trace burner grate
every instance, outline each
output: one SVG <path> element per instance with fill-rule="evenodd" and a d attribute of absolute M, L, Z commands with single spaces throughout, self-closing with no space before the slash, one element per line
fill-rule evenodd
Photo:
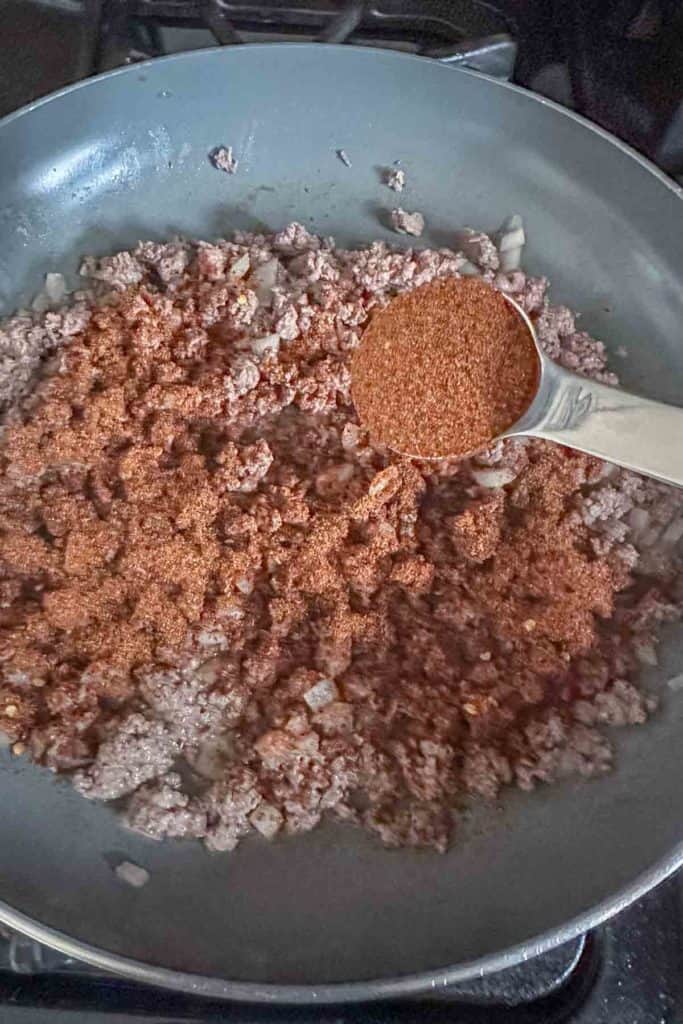
<path fill-rule="evenodd" d="M 359 0 L 288 0 L 284 3 L 233 2 L 229 0 L 115 0 L 100 7 L 99 43 L 94 54 L 93 73 L 129 62 L 197 46 L 226 45 L 274 41 L 311 41 L 385 47 L 456 62 L 503 77 L 511 77 L 517 49 L 508 17 L 483 0 L 383 0 L 377 4 Z"/>

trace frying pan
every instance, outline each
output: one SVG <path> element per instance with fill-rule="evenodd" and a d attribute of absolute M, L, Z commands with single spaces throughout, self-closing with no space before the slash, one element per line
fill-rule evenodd
<path fill-rule="evenodd" d="M 582 311 L 585 329 L 630 352 L 621 369 L 626 387 L 675 404 L 683 375 L 683 262 L 681 258 L 681 192 L 644 159 L 592 125 L 543 99 L 501 82 L 410 56 L 350 47 L 270 45 L 195 52 L 131 67 L 70 88 L 0 121 L 0 305 L 7 314 L 40 287 L 45 270 L 75 270 L 81 253 L 102 254 L 147 238 L 222 236 L 235 228 L 280 227 L 293 218 L 345 244 L 381 238 L 402 244 L 384 225 L 395 197 L 381 184 L 378 169 L 400 159 L 409 183 L 401 203 L 426 217 L 425 244 L 447 245 L 462 224 L 493 228 L 513 211 L 524 215 L 528 238 L 526 269 L 551 276 L 554 298 Z M 673 871 L 683 861 L 683 700 L 663 684 L 682 668 L 680 633 L 670 632 L 648 684 L 662 695 L 662 708 L 649 725 L 617 734 L 618 769 L 598 782 L 568 782 L 527 795 L 510 793 L 498 807 L 479 809 L 462 822 L 450 853 L 389 851 L 350 827 L 329 825 L 304 838 L 245 842 L 235 854 L 211 855 L 194 842 L 156 843 L 121 829 L 113 809 L 87 802 L 50 774 L 6 756 L 0 767 L 3 820 L 0 860 L 0 919 L 40 940 L 110 971 L 197 993 L 262 1001 L 352 1000 L 410 993 L 502 968 L 569 938 L 611 914 Z M 142 890 L 129 889 L 111 871 L 121 858 L 146 866 L 152 878 Z M 241 163 L 234 177 L 213 170 L 206 156 L 219 143 L 232 145 Z M 348 168 L 335 155 L 342 147 L 353 164 Z"/>

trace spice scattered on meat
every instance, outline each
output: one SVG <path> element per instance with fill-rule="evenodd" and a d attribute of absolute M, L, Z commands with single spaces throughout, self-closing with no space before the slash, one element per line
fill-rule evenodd
<path fill-rule="evenodd" d="M 572 773 L 588 776 L 609 770 L 612 754 L 602 726 L 640 724 L 654 705 L 636 686 L 639 663 L 656 657 L 656 630 L 679 615 L 675 578 L 681 518 L 680 493 L 544 442 L 508 441 L 472 460 L 412 463 L 371 442 L 357 421 L 350 397 L 350 361 L 370 314 L 398 293 L 460 273 L 479 253 L 483 279 L 514 295 L 535 320 L 542 343 L 552 357 L 600 379 L 609 379 L 603 347 L 575 328 L 571 312 L 548 304 L 545 279 L 497 272 L 493 242 L 472 232 L 468 254 L 447 250 L 395 252 L 379 242 L 359 251 L 341 251 L 295 224 L 272 236 L 237 234 L 231 242 L 150 244 L 84 265 L 91 291 L 60 312 L 15 316 L 0 329 L 0 398 L 7 415 L 0 447 L 0 729 L 37 761 L 68 775 L 86 798 L 122 800 L 127 824 L 153 838 L 194 836 L 216 851 L 233 849 L 250 831 L 265 837 L 308 831 L 327 815 L 368 828 L 386 844 L 446 847 L 463 802 L 492 798 L 509 783 L 527 789 Z"/>

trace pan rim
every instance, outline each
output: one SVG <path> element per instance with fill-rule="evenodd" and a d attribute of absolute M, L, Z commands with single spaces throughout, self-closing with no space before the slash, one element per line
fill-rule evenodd
<path fill-rule="evenodd" d="M 0 132 L 16 120 L 56 100 L 101 82 L 143 71 L 153 66 L 213 59 L 219 60 L 231 55 L 255 51 L 262 54 L 273 50 L 309 53 L 324 45 L 327 52 L 350 52 L 358 56 L 362 54 L 372 59 L 382 58 L 407 63 L 425 63 L 487 82 L 492 86 L 515 93 L 552 110 L 582 126 L 634 159 L 679 198 L 683 199 L 683 187 L 635 148 L 584 116 L 542 95 L 509 81 L 456 64 L 447 63 L 438 59 L 379 47 L 326 43 L 273 42 L 269 43 L 251 43 L 236 47 L 224 46 L 191 50 L 149 59 L 101 73 L 64 86 L 22 106 L 0 118 Z"/>
<path fill-rule="evenodd" d="M 0 923 L 36 941 L 109 974 L 116 974 L 146 985 L 188 993 L 208 999 L 267 1005 L 322 1005 L 390 1000 L 439 992 L 453 985 L 487 974 L 494 974 L 549 951 L 590 931 L 621 911 L 671 876 L 683 863 L 683 841 L 666 856 L 637 876 L 633 882 L 562 925 L 494 954 L 490 954 L 456 965 L 399 976 L 359 981 L 316 984 L 277 984 L 228 980 L 161 967 L 104 950 L 45 925 L 0 901 Z"/>
<path fill-rule="evenodd" d="M 683 846 L 681 842 L 625 886 L 565 923 L 499 952 L 450 966 L 401 976 L 350 982 L 297 985 L 234 981 L 178 971 L 122 956 L 69 936 L 0 901 L 0 922 L 41 943 L 107 972 L 122 975 L 142 983 L 216 999 L 268 1004 L 308 1005 L 366 1001 L 418 995 L 467 980 L 479 975 L 503 970 L 558 946 L 599 925 L 672 875 L 683 863 Z M 456 72 L 488 82 L 490 86 L 511 91 L 556 112 L 581 126 L 630 157 L 678 198 L 683 200 L 683 188 L 638 151 L 581 115 L 520 86 L 485 74 L 417 55 L 371 47 L 325 44 L 329 52 L 350 51 L 361 59 L 424 63 L 425 59 L 451 73 Z M 234 55 L 254 50 L 258 53 L 288 50 L 309 54 L 320 47 L 318 43 L 261 43 L 235 48 L 220 47 L 190 51 L 152 59 L 106 72 L 71 84 L 27 104 L 0 119 L 0 136 L 5 128 L 35 110 L 80 90 L 119 76 L 139 74 L 152 65 L 198 61 L 235 59 Z"/>

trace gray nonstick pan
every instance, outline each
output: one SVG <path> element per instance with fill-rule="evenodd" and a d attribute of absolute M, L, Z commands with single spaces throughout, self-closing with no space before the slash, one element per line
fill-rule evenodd
<path fill-rule="evenodd" d="M 409 244 L 388 230 L 385 219 L 395 197 L 381 184 L 378 169 L 400 159 L 411 185 L 403 205 L 423 212 L 428 227 L 420 243 L 445 245 L 462 224 L 494 228 L 511 212 L 523 213 L 528 238 L 526 268 L 551 276 L 554 298 L 582 311 L 585 329 L 631 354 L 620 367 L 624 385 L 651 397 L 680 403 L 683 374 L 682 192 L 636 153 L 573 114 L 513 86 L 412 56 L 349 47 L 270 45 L 195 52 L 126 68 L 68 89 L 0 121 L 0 313 L 9 313 L 40 288 L 46 270 L 75 270 L 83 253 L 103 254 L 147 238 L 223 236 L 234 228 L 279 227 L 294 219 L 343 243 L 382 239 Z M 246 842 L 234 854 L 210 855 L 196 842 L 153 842 L 121 828 L 112 809 L 85 801 L 53 775 L 3 755 L 1 762 L 0 919 L 48 944 L 107 969 L 162 985 L 215 996 L 279 1002 L 355 1000 L 415 992 L 510 965 L 592 926 L 662 879 L 683 861 L 683 698 L 664 684 L 683 669 L 681 632 L 672 627 L 649 681 L 662 697 L 661 709 L 646 727 L 620 730 L 616 771 L 600 780 L 507 795 L 501 804 L 468 818 L 448 854 L 390 851 L 351 828 L 329 825 L 303 838 Z M 145 866 L 152 877 L 142 890 L 124 886 L 111 869 L 123 858 Z M 212 168 L 207 153 L 221 143 L 231 145 L 240 162 L 237 175 L 225 175 Z M 352 166 L 336 156 L 344 148 Z"/>

